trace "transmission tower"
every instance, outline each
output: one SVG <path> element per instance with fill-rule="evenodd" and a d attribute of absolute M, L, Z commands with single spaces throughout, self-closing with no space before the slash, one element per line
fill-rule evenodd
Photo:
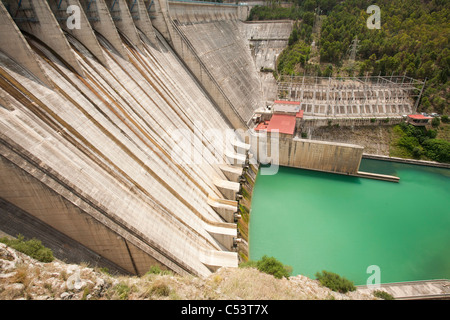
<path fill-rule="evenodd" d="M 357 35 L 355 39 L 354 39 L 349 47 L 348 52 L 349 59 L 352 63 L 353 62 L 356 60 L 356 56 L 358 49 L 358 45 L 360 41 L 359 39 L 358 41 L 358 37 Z"/>

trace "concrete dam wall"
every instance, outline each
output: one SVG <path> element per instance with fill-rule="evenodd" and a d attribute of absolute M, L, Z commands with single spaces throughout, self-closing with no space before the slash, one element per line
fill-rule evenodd
<path fill-rule="evenodd" d="M 0 196 L 3 209 L 14 208 L 29 215 L 121 269 L 133 274 L 143 274 L 154 264 L 181 274 L 206 275 L 220 266 L 237 266 L 238 260 L 235 248 L 237 228 L 232 215 L 238 208 L 239 177 L 246 168 L 232 165 L 229 158 L 246 158 L 246 153 L 235 153 L 234 145 L 213 135 L 234 128 L 202 84 L 197 80 L 161 34 L 153 28 L 146 1 L 22 1 L 19 7 L 16 1 L 1 1 L 0 6 L 0 167 Z M 75 5 L 82 9 L 80 13 L 81 29 L 69 29 L 66 23 L 68 14 L 64 15 L 69 5 Z M 201 161 L 178 161 L 184 159 L 201 159 Z M 242 117 L 250 114 L 242 108 Z M 179 146 L 175 158 L 173 146 Z M 194 142 L 187 146 L 183 141 Z"/>
<path fill-rule="evenodd" d="M 154 22 L 155 27 L 167 38 L 177 53 L 210 95 L 234 128 L 247 129 L 254 110 L 262 105 L 262 85 L 252 57 L 248 40 L 241 34 L 244 24 L 241 20 L 246 19 L 248 7 L 226 4 L 216 4 L 169 1 L 159 1 L 156 13 L 158 13 Z"/>

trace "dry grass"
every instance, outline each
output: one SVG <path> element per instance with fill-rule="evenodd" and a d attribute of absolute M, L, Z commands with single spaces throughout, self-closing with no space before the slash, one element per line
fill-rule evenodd
<path fill-rule="evenodd" d="M 111 288 L 110 299 L 117 299 L 123 291 L 127 290 L 126 299 L 133 300 L 142 300 L 146 299 L 155 300 L 280 300 L 339 299 L 373 299 L 369 296 L 363 296 L 357 293 L 351 293 L 346 295 L 337 293 L 321 286 L 316 280 L 312 280 L 302 276 L 293 277 L 289 279 L 277 279 L 270 275 L 261 272 L 253 268 L 223 268 L 204 279 L 190 276 L 156 275 L 148 275 L 141 277 L 122 277 L 118 280 L 127 288 L 119 287 Z"/>

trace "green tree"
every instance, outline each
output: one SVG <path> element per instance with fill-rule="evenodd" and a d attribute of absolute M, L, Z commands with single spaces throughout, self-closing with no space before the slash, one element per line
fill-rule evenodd
<path fill-rule="evenodd" d="M 440 119 L 438 117 L 434 117 L 431 122 L 432 126 L 435 128 L 439 127 L 440 123 Z"/>

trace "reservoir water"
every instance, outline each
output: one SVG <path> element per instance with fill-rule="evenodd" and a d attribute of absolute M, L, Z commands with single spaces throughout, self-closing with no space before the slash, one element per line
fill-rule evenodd
<path fill-rule="evenodd" d="M 368 278 L 378 269 L 381 283 L 437 279 L 450 279 L 450 169 L 438 168 L 367 159 L 363 159 L 359 171 L 387 174 L 400 177 L 399 183 L 381 181 L 285 167 L 281 167 L 276 175 L 258 175 L 253 193 L 249 237 L 250 260 L 258 260 L 264 255 L 273 256 L 285 264 L 293 267 L 293 275 L 302 274 L 314 279 L 316 272 L 324 270 L 334 272 L 351 280 L 357 285 L 365 285 Z"/>

